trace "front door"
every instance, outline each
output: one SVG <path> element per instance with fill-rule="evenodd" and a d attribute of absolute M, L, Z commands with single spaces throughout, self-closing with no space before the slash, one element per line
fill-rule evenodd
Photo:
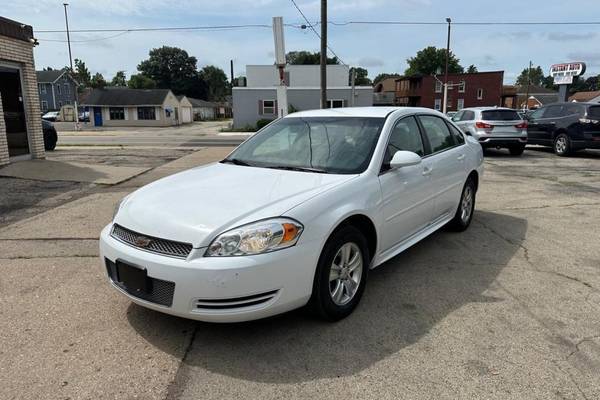
<path fill-rule="evenodd" d="M 20 73 L 18 69 L 5 67 L 0 67 L 0 90 L 4 115 L 4 120 L 6 128 L 6 136 L 8 144 L 9 156 L 11 157 L 29 154 L 29 145 L 26 121 L 21 84 Z"/>
<path fill-rule="evenodd" d="M 528 125 L 527 130 L 528 142 L 532 144 L 544 144 L 545 132 L 547 128 L 547 121 L 545 118 L 545 114 L 549 107 L 545 107 L 537 110 L 528 116 Z"/>
<path fill-rule="evenodd" d="M 102 108 L 100 107 L 93 107 L 94 125 L 97 126 L 102 126 L 103 122 L 102 117 Z"/>
<path fill-rule="evenodd" d="M 382 244 L 382 249 L 386 251 L 408 239 L 423 229 L 430 223 L 433 207 L 430 168 L 430 162 L 426 159 L 419 165 L 390 169 L 389 163 L 396 151 L 401 150 L 411 151 L 422 156 L 426 153 L 419 127 L 414 117 L 410 116 L 399 120 L 395 125 L 388 140 L 381 173 L 379 177 L 382 192 L 384 221 Z"/>

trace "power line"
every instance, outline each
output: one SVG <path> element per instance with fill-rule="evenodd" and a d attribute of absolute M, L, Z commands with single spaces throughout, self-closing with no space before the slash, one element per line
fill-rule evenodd
<path fill-rule="evenodd" d="M 79 40 L 71 40 L 71 43 L 82 43 L 100 41 L 115 38 L 131 32 L 129 31 L 124 31 L 117 34 L 105 37 L 91 39 Z M 51 39 L 37 38 L 38 41 L 59 42 L 63 42 L 61 43 L 67 42 L 67 40 Z"/>
<path fill-rule="evenodd" d="M 467 21 L 461 22 L 454 22 L 453 20 L 452 25 L 468 25 L 477 26 L 500 25 L 569 25 L 600 25 L 600 21 L 485 21 L 471 22 Z M 328 24 L 331 24 L 335 26 L 358 25 L 421 25 L 425 26 L 430 25 L 446 25 L 446 22 L 428 21 L 341 21 L 343 22 L 328 21 Z M 315 25 L 320 24 L 320 21 L 315 23 Z"/>
<path fill-rule="evenodd" d="M 295 1 L 296 0 L 291 0 L 291 1 L 294 6 L 304 19 L 306 21 L 307 25 L 314 33 L 320 40 L 321 38 L 320 34 L 319 34 L 299 7 Z M 334 52 L 332 48 L 327 44 L 327 48 L 340 62 L 342 64 L 347 66 L 338 55 Z"/>

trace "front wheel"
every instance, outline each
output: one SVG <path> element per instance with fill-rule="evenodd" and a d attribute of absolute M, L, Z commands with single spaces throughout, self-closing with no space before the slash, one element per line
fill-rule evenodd
<path fill-rule="evenodd" d="M 463 189 L 458 207 L 454 217 L 448 224 L 449 228 L 455 231 L 465 231 L 469 226 L 473 216 L 475 206 L 476 194 L 476 188 L 474 178 L 468 178 L 468 179 L 463 188 Z"/>
<path fill-rule="evenodd" d="M 313 311 L 323 318 L 330 321 L 336 321 L 344 318 L 351 314 L 358 304 L 362 296 L 367 280 L 370 259 L 366 240 L 363 234 L 353 226 L 345 226 L 334 232 L 325 245 L 318 262 L 313 285 L 313 292 L 309 304 Z"/>
<path fill-rule="evenodd" d="M 566 134 L 562 133 L 561 132 L 556 138 L 554 142 L 554 152 L 559 156 L 568 156 L 571 152 L 571 143 L 570 139 Z"/>

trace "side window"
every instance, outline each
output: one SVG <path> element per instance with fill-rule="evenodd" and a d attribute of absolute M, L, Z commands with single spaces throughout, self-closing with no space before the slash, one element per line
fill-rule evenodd
<path fill-rule="evenodd" d="M 462 116 L 463 118 L 464 112 L 462 111 L 458 111 L 451 119 L 451 120 L 456 122 L 457 121 L 461 121 Z"/>
<path fill-rule="evenodd" d="M 418 117 L 423 127 L 430 144 L 432 153 L 435 153 L 454 146 L 455 144 L 453 137 L 446 124 L 441 118 L 435 116 L 423 115 Z"/>
<path fill-rule="evenodd" d="M 581 112 L 581 108 L 579 105 L 570 103 L 572 104 L 567 104 L 564 108 L 563 115 L 568 116 L 583 114 Z"/>
<path fill-rule="evenodd" d="M 456 143 L 459 145 L 461 145 L 465 143 L 465 140 L 463 134 L 453 125 L 449 123 L 447 124 L 454 138 Z"/>
<path fill-rule="evenodd" d="M 544 115 L 544 118 L 555 118 L 563 116 L 563 106 L 559 105 L 552 105 L 554 106 L 549 106 Z"/>
<path fill-rule="evenodd" d="M 530 118 L 533 119 L 537 119 L 544 118 L 546 113 L 547 108 L 541 108 L 537 110 L 530 114 Z"/>
<path fill-rule="evenodd" d="M 384 166 L 388 166 L 393 156 L 397 151 L 402 150 L 414 152 L 420 156 L 424 156 L 424 148 L 418 125 L 414 117 L 410 116 L 402 119 L 396 123 L 390 135 L 383 162 Z"/>
<path fill-rule="evenodd" d="M 475 119 L 475 115 L 473 111 L 465 111 L 463 114 L 461 121 L 470 121 Z"/>

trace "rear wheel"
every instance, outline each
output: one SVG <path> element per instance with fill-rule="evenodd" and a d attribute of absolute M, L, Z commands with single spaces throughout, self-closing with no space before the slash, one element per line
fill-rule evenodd
<path fill-rule="evenodd" d="M 570 138 L 566 134 L 562 133 L 555 138 L 554 145 L 554 152 L 559 156 L 567 156 L 572 152 Z"/>
<path fill-rule="evenodd" d="M 525 149 L 525 145 L 521 144 L 517 145 L 514 145 L 509 147 L 509 151 L 512 156 L 518 156 L 522 155 Z"/>
<path fill-rule="evenodd" d="M 448 227 L 452 230 L 457 231 L 465 231 L 469 226 L 473 216 L 475 206 L 476 194 L 476 188 L 474 179 L 470 177 L 464 185 L 459 204 L 457 210 L 453 219 L 448 223 Z"/>
<path fill-rule="evenodd" d="M 345 226 L 334 232 L 327 242 L 320 256 L 313 285 L 313 291 L 309 305 L 318 315 L 327 320 L 334 321 L 342 319 L 351 314 L 358 304 L 363 293 L 367 280 L 369 264 L 369 256 L 367 242 L 362 233 L 353 226 Z"/>

